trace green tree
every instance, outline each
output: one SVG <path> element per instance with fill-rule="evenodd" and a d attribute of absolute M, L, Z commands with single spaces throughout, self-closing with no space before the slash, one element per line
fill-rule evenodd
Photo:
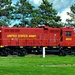
<path fill-rule="evenodd" d="M 20 23 L 19 25 L 21 26 L 25 26 L 28 25 L 29 21 L 30 20 L 32 11 L 34 7 L 26 0 L 21 0 L 15 4 L 15 9 L 14 13 L 15 15 L 14 14 L 15 18 L 16 19 L 20 21 Z"/>
<path fill-rule="evenodd" d="M 8 26 L 8 24 L 4 21 L 0 20 L 0 26 Z"/>
<path fill-rule="evenodd" d="M 40 11 L 38 9 L 34 9 L 31 16 L 31 20 L 30 25 L 31 27 L 35 27 L 39 25 L 41 21 Z"/>
<path fill-rule="evenodd" d="M 72 18 L 65 20 L 69 23 L 67 24 L 71 24 L 70 25 L 75 27 L 75 4 L 73 4 L 70 8 L 71 11 L 66 13 Z"/>
<path fill-rule="evenodd" d="M 13 6 L 10 4 L 12 4 L 12 0 L 0 0 L 0 24 L 2 24 L 2 26 L 6 26 L 10 24 L 10 21 L 12 18 Z M 3 24 L 3 22 L 4 22 L 4 23 Z M 3 25 L 4 24 L 6 25 Z"/>
<path fill-rule="evenodd" d="M 47 1 L 49 0 L 42 0 L 42 2 L 40 6 L 37 8 L 40 8 L 36 11 L 34 11 L 35 13 L 34 12 L 35 16 L 34 15 L 31 21 L 32 24 L 33 22 L 33 26 L 35 24 L 37 24 L 40 25 L 38 24 L 43 25 L 47 25 L 53 27 L 61 27 L 63 25 L 59 22 L 61 21 L 60 16 L 57 16 L 57 12 L 54 8 L 53 10 L 53 4 L 49 2 Z"/>

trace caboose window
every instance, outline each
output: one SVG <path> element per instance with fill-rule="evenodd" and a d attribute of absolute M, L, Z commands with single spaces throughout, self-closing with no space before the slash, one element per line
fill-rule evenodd
<path fill-rule="evenodd" d="M 71 36 L 72 35 L 71 31 L 66 31 L 66 36 Z"/>

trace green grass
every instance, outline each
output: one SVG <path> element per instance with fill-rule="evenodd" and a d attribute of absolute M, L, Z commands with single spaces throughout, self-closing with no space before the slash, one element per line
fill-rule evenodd
<path fill-rule="evenodd" d="M 46 56 L 46 58 L 43 58 L 39 56 L 27 56 L 23 57 L 0 57 L 0 75 L 75 75 L 75 56 L 67 56 L 65 57 L 61 56 L 63 57 L 57 56 Z"/>

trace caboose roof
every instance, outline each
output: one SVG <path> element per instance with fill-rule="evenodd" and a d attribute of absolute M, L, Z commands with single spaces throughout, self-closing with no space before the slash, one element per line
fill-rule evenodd
<path fill-rule="evenodd" d="M 63 32 L 64 31 L 73 31 L 73 28 L 71 27 L 67 27 L 65 28 L 61 28 Z"/>

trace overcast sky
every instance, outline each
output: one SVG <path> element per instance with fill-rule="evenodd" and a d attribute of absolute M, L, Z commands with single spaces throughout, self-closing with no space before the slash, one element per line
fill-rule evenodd
<path fill-rule="evenodd" d="M 66 19 L 69 18 L 69 17 L 66 12 L 70 12 L 70 9 L 69 9 L 72 4 L 74 4 L 74 2 L 75 0 L 47 0 L 52 3 L 53 3 L 53 7 L 58 11 L 58 15 L 60 15 L 63 23 L 64 22 L 65 22 Z M 34 5 L 33 6 L 37 7 L 41 4 L 42 0 L 29 0 L 30 3 Z M 13 3 L 15 3 L 20 0 L 13 0 Z"/>

